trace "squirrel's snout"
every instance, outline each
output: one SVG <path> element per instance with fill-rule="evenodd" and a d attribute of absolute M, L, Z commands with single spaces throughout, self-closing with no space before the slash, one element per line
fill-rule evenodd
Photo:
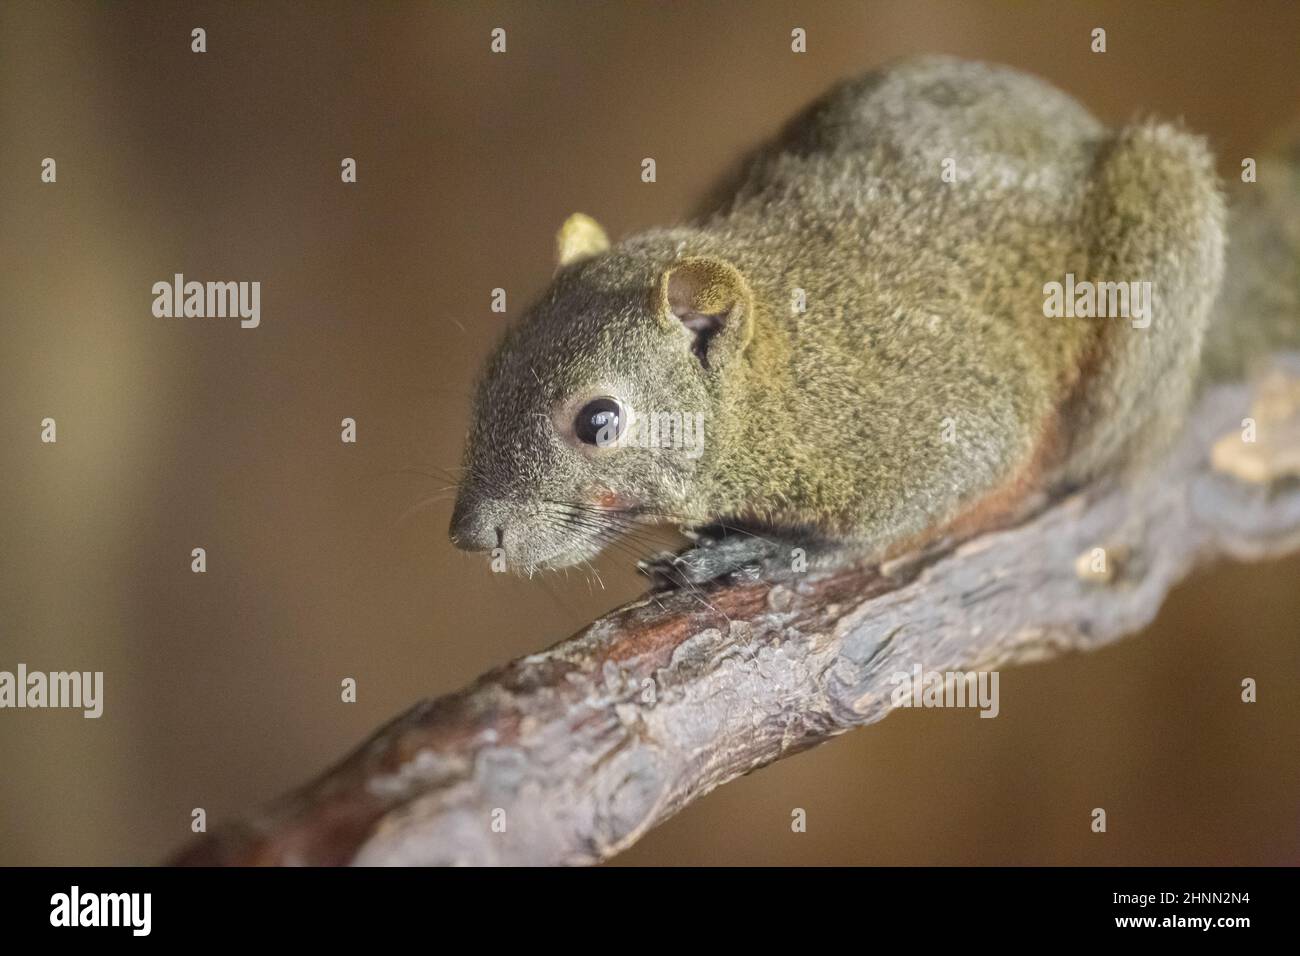
<path fill-rule="evenodd" d="M 460 500 L 456 505 L 452 517 L 449 536 L 452 543 L 461 550 L 477 552 L 488 551 L 503 544 L 505 528 L 505 521 L 499 509 L 487 506 L 482 502 L 472 505 Z"/>

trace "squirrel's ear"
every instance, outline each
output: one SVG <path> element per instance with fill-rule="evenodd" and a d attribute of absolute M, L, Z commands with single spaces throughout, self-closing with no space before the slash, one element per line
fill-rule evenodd
<path fill-rule="evenodd" d="M 712 257 L 692 257 L 676 263 L 665 272 L 660 283 L 658 305 L 660 317 L 669 324 L 679 324 L 694 335 L 693 350 L 705 368 L 721 367 L 744 350 L 752 334 L 753 297 L 749 286 L 741 273 L 726 261 Z"/>
<path fill-rule="evenodd" d="M 556 235 L 556 249 L 557 267 L 563 267 L 599 254 L 607 250 L 610 245 L 607 235 L 601 226 L 592 218 L 582 213 L 574 213 L 567 218 Z"/>

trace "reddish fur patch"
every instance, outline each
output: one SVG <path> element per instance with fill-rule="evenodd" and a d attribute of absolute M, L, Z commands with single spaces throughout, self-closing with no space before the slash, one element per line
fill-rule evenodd
<path fill-rule="evenodd" d="M 925 545 L 943 538 L 962 540 L 981 532 L 1004 525 L 1016 517 L 1021 506 L 1036 492 L 1045 490 L 1045 478 L 1053 466 L 1060 460 L 1065 444 L 1060 418 L 1054 412 L 1042 425 L 1037 443 L 1028 461 L 1005 482 L 971 502 L 951 520 L 894 544 L 887 549 L 884 558 L 888 559 L 920 549 Z"/>
<path fill-rule="evenodd" d="M 631 506 L 633 502 L 629 499 L 612 490 L 600 488 L 593 491 L 591 500 L 594 507 L 609 510 L 620 510 Z"/>

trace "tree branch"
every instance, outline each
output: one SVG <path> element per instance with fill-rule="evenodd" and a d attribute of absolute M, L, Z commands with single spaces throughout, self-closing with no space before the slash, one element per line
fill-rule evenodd
<path fill-rule="evenodd" d="M 1142 628 L 1154 617 L 1168 591 L 1196 567 L 1221 557 L 1253 561 L 1300 550 L 1300 360 L 1280 357 L 1265 385 L 1216 385 L 1202 396 L 1177 447 L 1141 478 L 1057 500 L 1017 525 L 875 568 L 849 565 L 799 574 L 780 568 L 698 593 L 675 591 L 650 595 L 607 615 L 564 642 L 495 670 L 458 693 L 420 703 L 315 782 L 197 841 L 173 861 L 184 864 L 541 864 L 598 862 L 615 854 L 695 799 L 733 778 L 888 714 L 898 672 L 990 669 L 1070 651 L 1094 649 Z M 1255 418 L 1256 441 L 1243 440 L 1243 417 Z"/>

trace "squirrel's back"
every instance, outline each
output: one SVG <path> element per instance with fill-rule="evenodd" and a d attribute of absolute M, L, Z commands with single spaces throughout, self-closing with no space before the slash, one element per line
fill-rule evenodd
<path fill-rule="evenodd" d="M 716 186 L 700 209 L 697 221 L 708 226 L 723 218 L 754 218 L 760 230 L 774 203 L 799 220 L 873 211 L 871 187 L 913 172 L 916 186 L 929 187 L 944 160 L 966 160 L 956 166 L 959 181 L 969 181 L 972 162 L 989 158 L 1001 164 L 1002 183 L 1051 189 L 1067 185 L 1068 172 L 1056 163 L 1078 164 L 1078 145 L 1101 138 L 1105 128 L 1074 99 L 1036 77 L 1005 67 L 933 55 L 910 58 L 839 84 L 790 120 L 777 137 L 741 160 L 736 171 Z"/>

